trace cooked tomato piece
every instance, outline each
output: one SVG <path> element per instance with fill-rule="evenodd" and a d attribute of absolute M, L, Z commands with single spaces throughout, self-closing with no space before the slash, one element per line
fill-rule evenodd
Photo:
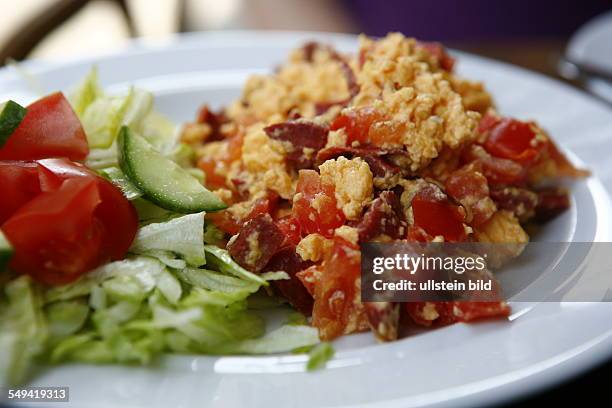
<path fill-rule="evenodd" d="M 507 159 L 492 156 L 481 146 L 473 145 L 463 153 L 463 160 L 469 163 L 476 162 L 481 166 L 482 172 L 491 186 L 524 185 L 527 174 L 524 166 L 514 161 Z"/>
<path fill-rule="evenodd" d="M 0 149 L 0 160 L 33 160 L 54 157 L 66 157 L 75 161 L 82 161 L 87 157 L 89 150 L 86 136 L 80 121 L 67 100 L 62 93 L 54 93 L 35 102 L 27 107 L 27 113 L 20 125 Z"/>
<path fill-rule="evenodd" d="M 241 133 L 237 133 L 237 134 L 227 139 L 228 141 L 226 155 L 223 159 L 227 162 L 230 163 L 240 159 L 242 154 L 243 137 Z"/>
<path fill-rule="evenodd" d="M 314 286 L 314 303 L 312 319 L 312 325 L 318 329 L 321 340 L 330 340 L 359 328 L 358 326 L 351 327 L 351 322 L 358 322 L 361 318 L 367 328 L 367 319 L 363 310 L 359 311 L 360 302 L 356 302 L 359 296 L 359 288 L 356 283 L 360 276 L 361 253 L 357 247 L 341 238 L 335 237 L 331 250 L 326 254 L 323 264 L 323 271 L 318 282 Z"/>
<path fill-rule="evenodd" d="M 369 142 L 377 146 L 402 145 L 402 139 L 406 129 L 406 126 L 404 122 L 394 121 L 380 121 L 372 124 L 369 129 L 368 138 Z"/>
<path fill-rule="evenodd" d="M 226 187 L 226 178 L 222 175 L 217 172 L 217 167 L 221 162 L 217 160 L 211 158 L 203 157 L 198 161 L 197 165 L 205 174 L 205 185 L 212 189 L 216 189 Z"/>
<path fill-rule="evenodd" d="M 258 199 L 254 202 L 251 210 L 246 218 L 247 220 L 251 219 L 260 214 L 270 214 L 274 212 L 278 204 L 279 196 L 276 192 L 272 191 L 268 191 L 266 196 Z"/>
<path fill-rule="evenodd" d="M 484 144 L 485 149 L 494 156 L 512 160 L 525 165 L 533 164 L 540 156 L 541 152 L 546 149 L 547 141 L 538 139 L 531 123 L 524 122 L 508 118 L 504 118 L 488 130 L 489 134 Z"/>
<path fill-rule="evenodd" d="M 465 217 L 459 206 L 453 204 L 441 190 L 437 186 L 429 185 L 423 188 L 416 194 L 411 203 L 413 215 L 413 225 L 422 229 L 432 237 L 443 236 L 446 241 L 463 241 L 466 237 L 466 235 L 463 223 Z"/>
<path fill-rule="evenodd" d="M 483 174 L 479 171 L 478 166 L 471 165 L 467 165 L 451 173 L 445 184 L 445 188 L 447 193 L 469 210 L 471 217 L 469 224 L 475 226 L 481 225 L 491 218 L 496 210 L 495 204 L 489 196 L 490 193 L 487 180 Z"/>
<path fill-rule="evenodd" d="M 352 144 L 353 142 L 366 143 L 370 142 L 369 137 L 370 126 L 375 122 L 383 119 L 385 117 L 379 112 L 372 108 L 361 108 L 354 110 L 346 110 L 333 121 L 331 125 L 331 130 L 345 129 L 347 136 L 347 144 Z"/>
<path fill-rule="evenodd" d="M 2 224 L 2 230 L 15 249 L 15 254 L 9 266 L 17 272 L 28 274 L 40 281 L 49 284 L 63 284 L 74 280 L 87 271 L 108 260 L 117 260 L 124 257 L 134 238 L 138 227 L 138 220 L 136 212 L 132 205 L 114 185 L 82 166 L 65 159 L 48 159 L 35 162 L 40 192 L 24 204 Z"/>
<path fill-rule="evenodd" d="M 296 272 L 296 276 L 301 282 L 310 294 L 313 297 L 315 292 L 315 287 L 320 280 L 323 273 L 323 268 L 321 264 L 315 264 L 297 273 Z"/>
<path fill-rule="evenodd" d="M 237 234 L 241 227 L 243 223 L 241 220 L 237 220 L 232 214 L 231 212 L 227 210 L 217 212 L 213 213 L 207 213 L 205 217 L 210 221 L 218 228 L 224 232 L 228 234 L 233 235 Z"/>
<path fill-rule="evenodd" d="M 327 237 L 332 237 L 334 229 L 344 224 L 346 219 L 342 211 L 338 209 L 333 186 L 322 183 L 319 174 L 313 170 L 301 170 L 298 177 L 297 192 L 293 204 L 293 214 L 299 222 L 303 234 L 319 233 Z"/>

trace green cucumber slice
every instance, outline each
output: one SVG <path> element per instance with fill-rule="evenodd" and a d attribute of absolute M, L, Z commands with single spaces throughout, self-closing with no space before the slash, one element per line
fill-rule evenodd
<path fill-rule="evenodd" d="M 5 270 L 13 254 L 13 248 L 6 238 L 4 234 L 0 230 L 0 272 Z"/>
<path fill-rule="evenodd" d="M 177 164 L 159 153 L 143 138 L 133 132 L 128 127 L 122 126 L 118 137 L 119 163 L 122 170 L 137 188 L 143 192 L 145 198 L 165 209 L 181 213 L 195 213 L 205 211 L 217 211 L 227 208 L 226 204 L 218 197 L 203 186 L 198 180 Z"/>
<path fill-rule="evenodd" d="M 0 148 L 4 145 L 20 124 L 25 116 L 27 111 L 25 108 L 13 101 L 10 100 L 0 107 Z"/>
<path fill-rule="evenodd" d="M 99 170 L 100 174 L 120 189 L 126 198 L 131 201 L 138 198 L 142 196 L 143 194 L 125 175 L 118 167 L 110 167 Z"/>

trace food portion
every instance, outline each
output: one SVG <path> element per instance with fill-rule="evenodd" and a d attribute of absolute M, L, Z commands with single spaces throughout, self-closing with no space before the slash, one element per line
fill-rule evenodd
<path fill-rule="evenodd" d="M 95 69 L 68 98 L 57 92 L 24 107 L 10 101 L 0 107 L 0 340 L 3 345 L 3 368 L 12 383 L 25 379 L 32 362 L 147 363 L 164 353 L 257 354 L 308 350 L 320 342 L 368 329 L 380 341 L 395 341 L 409 325 L 434 326 L 509 315 L 510 307 L 504 302 L 362 302 L 360 284 L 361 242 L 454 242 L 527 243 L 525 224 L 548 221 L 569 207 L 568 192 L 557 187 L 561 178 L 587 175 L 574 167 L 536 123 L 505 117 L 494 109 L 492 99 L 481 84 L 460 78 L 453 73 L 455 61 L 442 46 L 391 34 L 379 41 L 362 37 L 356 54 L 344 55 L 325 44 L 309 43 L 298 49 L 273 74 L 249 78 L 240 99 L 224 109 L 200 108 L 196 120 L 175 133 L 175 126 L 153 109 L 153 97 L 148 92 L 131 88 L 126 95 L 107 95 L 99 86 Z M 309 367 L 318 367 L 334 354 L 328 343 L 314 347 Z M 280 327 L 269 330 L 262 309 L 284 309 L 286 319 Z"/>
<path fill-rule="evenodd" d="M 572 166 L 543 129 L 533 122 L 504 117 L 494 109 L 492 99 L 481 84 L 463 79 L 453 74 L 454 60 L 440 44 L 422 43 L 395 33 L 377 41 L 362 36 L 356 54 L 343 55 L 326 45 L 311 42 L 292 52 L 288 61 L 270 75 L 250 77 L 239 100 L 219 112 L 203 106 L 195 122 L 186 125 L 180 137 L 196 151 L 198 167 L 206 173 L 206 186 L 227 203 L 227 210 L 207 215 L 207 220 L 225 233 L 229 253 L 245 268 L 255 273 L 281 265 L 292 279 L 275 290 L 299 310 L 309 313 L 322 339 L 332 339 L 345 334 L 372 329 L 379 339 L 395 340 L 399 325 L 406 321 L 426 326 L 508 315 L 510 308 L 504 303 L 451 303 L 363 304 L 360 299 L 360 243 L 392 241 L 526 243 L 530 239 L 523 227 L 528 223 L 548 221 L 569 207 L 568 192 L 554 186 L 563 177 L 584 177 L 587 173 Z"/>

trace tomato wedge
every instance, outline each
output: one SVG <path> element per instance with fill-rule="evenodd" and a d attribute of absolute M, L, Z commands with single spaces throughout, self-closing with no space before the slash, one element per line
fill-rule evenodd
<path fill-rule="evenodd" d="M 66 157 L 75 161 L 82 161 L 87 157 L 89 150 L 86 136 L 80 121 L 67 100 L 62 93 L 54 93 L 35 102 L 27 107 L 27 113 L 21 123 L 0 150 L 0 160 L 34 160 L 55 157 Z"/>
<path fill-rule="evenodd" d="M 36 163 L 32 162 L 8 161 L 0 161 L 0 191 L 2 195 L 0 202 L 0 225 L 6 221 L 9 217 L 30 200 L 39 195 L 41 191 L 38 178 L 38 167 Z"/>
<path fill-rule="evenodd" d="M 0 207 L 3 215 L 13 211 L 8 218 L 2 222 L 1 229 L 16 251 L 9 266 L 15 271 L 30 275 L 38 281 L 52 285 L 69 283 L 105 261 L 123 259 L 137 232 L 138 220 L 136 212 L 132 205 L 114 185 L 95 174 L 83 166 L 65 159 L 47 159 L 34 162 L 18 162 L 10 161 L 0 162 L 0 175 L 10 174 L 13 180 L 24 180 L 29 192 L 10 202 L 10 206 L 3 203 Z M 0 182 L 0 195 L 7 196 L 18 189 L 14 182 L 8 183 Z"/>

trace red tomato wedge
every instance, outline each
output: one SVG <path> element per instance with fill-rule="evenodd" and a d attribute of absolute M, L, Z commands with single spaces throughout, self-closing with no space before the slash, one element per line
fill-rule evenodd
<path fill-rule="evenodd" d="M 89 150 L 86 136 L 80 121 L 67 100 L 62 93 L 54 93 L 35 102 L 27 107 L 27 113 L 22 122 L 0 150 L 0 160 L 33 160 L 54 157 L 66 157 L 75 161 L 82 161 L 87 157 Z"/>
<path fill-rule="evenodd" d="M 0 226 L 4 222 L 21 207 L 35 197 L 40 194 L 41 190 L 38 178 L 38 165 L 33 162 L 7 161 L 0 161 L 0 192 L 2 197 L 0 200 Z"/>
<path fill-rule="evenodd" d="M 25 180 L 32 192 L 30 196 L 23 196 L 21 203 L 13 202 L 12 207 L 19 207 L 0 227 L 16 251 L 9 266 L 17 272 L 27 274 L 44 283 L 53 285 L 68 283 L 106 261 L 123 259 L 137 232 L 138 220 L 136 212 L 132 205 L 113 184 L 95 174 L 83 166 L 65 159 L 47 159 L 34 162 L 0 162 L 0 177 L 10 166 L 14 178 Z M 0 194 L 6 196 L 14 185 L 0 183 Z M 10 208 L 3 203 L 0 207 L 3 213 L 8 213 Z"/>

